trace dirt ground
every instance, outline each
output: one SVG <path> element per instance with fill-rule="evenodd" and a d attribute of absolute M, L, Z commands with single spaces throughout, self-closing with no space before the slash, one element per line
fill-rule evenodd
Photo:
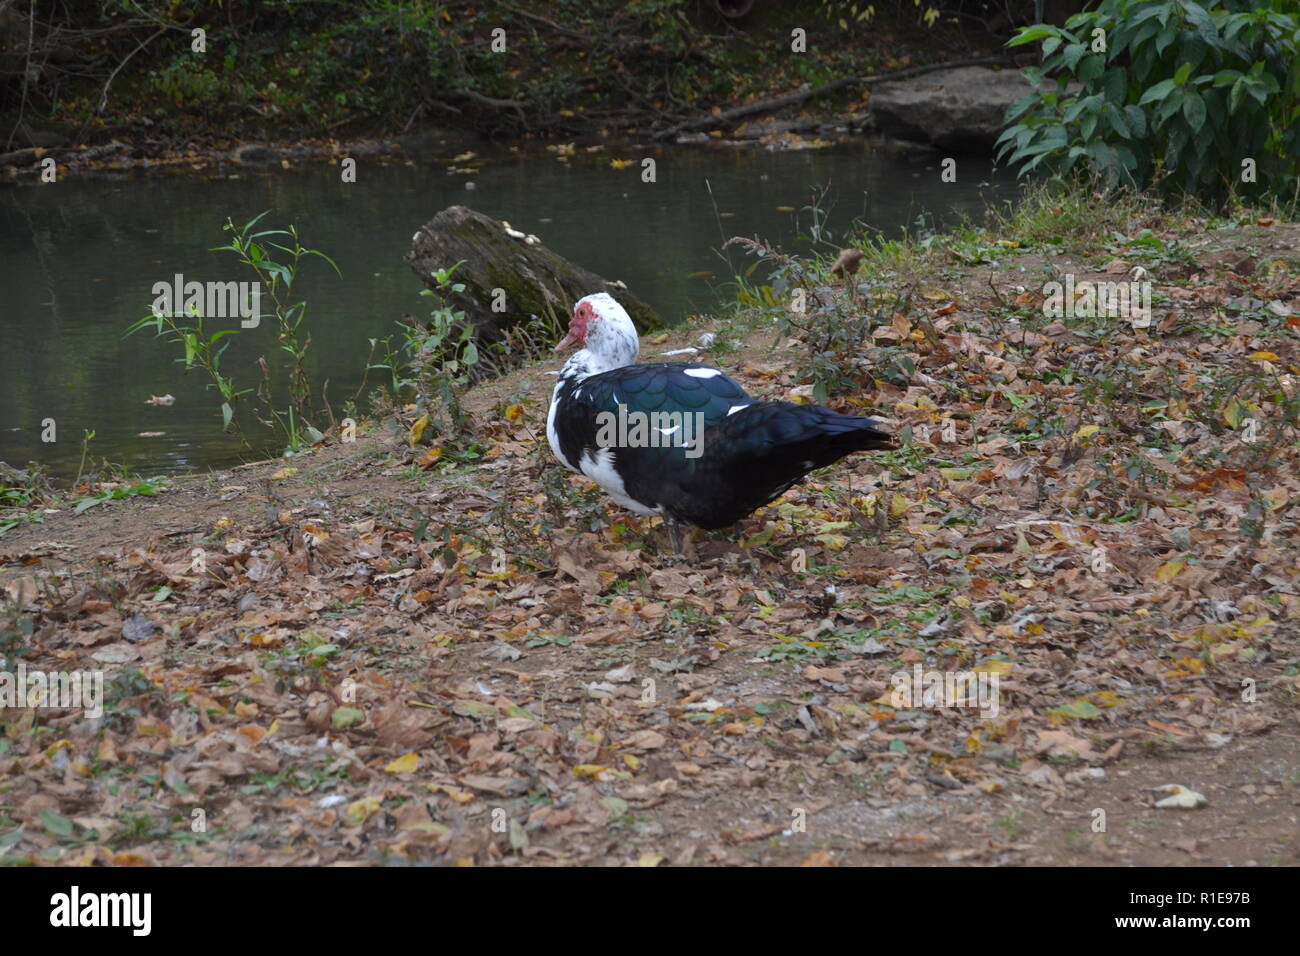
<path fill-rule="evenodd" d="M 934 277 L 917 314 L 885 321 L 872 341 L 911 350 L 914 382 L 835 398 L 836 407 L 876 409 L 898 432 L 958 419 L 956 440 L 919 441 L 919 452 L 856 457 L 813 476 L 730 534 L 697 532 L 679 558 L 656 521 L 637 521 L 551 461 L 541 446 L 555 361 L 520 370 L 472 395 L 484 458 L 465 464 L 439 460 L 387 425 L 303 456 L 178 480 L 159 498 L 115 502 L 75 516 L 66 510 L 0 537 L 7 669 L 103 671 L 106 714 L 13 707 L 0 722 L 0 854 L 6 862 L 69 865 L 394 863 L 668 865 L 1294 865 L 1300 861 L 1296 532 L 1288 511 L 1297 485 L 1295 433 L 1279 438 L 1264 462 L 1196 406 L 1224 399 L 1207 384 L 1223 366 L 1296 370 L 1297 230 L 1285 227 L 1237 232 L 1224 244 L 1258 260 L 1248 277 L 1208 245 L 1199 264 L 1147 263 L 1172 290 L 1157 331 L 1114 330 L 1097 337 L 1003 321 L 1041 257 L 1016 256 Z M 804 343 L 705 319 L 643 346 L 643 362 L 715 330 L 738 347 L 706 355 L 758 396 L 798 399 Z M 998 678 L 999 712 L 898 704 L 890 690 L 913 667 Z M 1173 369 L 1187 384 L 1179 397 L 1151 378 L 1093 416 L 1078 390 L 1136 349 L 1145 369 Z M 1154 442 L 1148 419 L 1158 403 L 1174 457 L 1137 480 L 1123 463 Z M 1242 315 L 1212 340 L 1201 328 L 1242 294 L 1283 308 Z M 1203 795 L 1198 808 L 1157 808 L 1173 783 Z M 1067 415 L 1065 431 L 1035 430 L 1032 409 Z M 1082 267 L 1104 276 L 1108 255 Z"/>

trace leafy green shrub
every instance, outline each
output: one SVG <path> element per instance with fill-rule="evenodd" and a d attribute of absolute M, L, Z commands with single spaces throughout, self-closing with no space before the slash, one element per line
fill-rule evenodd
<path fill-rule="evenodd" d="M 212 70 L 195 66 L 193 53 L 186 51 L 169 64 L 160 68 L 150 76 L 149 86 L 169 99 L 178 107 L 196 108 L 218 104 L 222 94 L 222 82 Z"/>
<path fill-rule="evenodd" d="M 231 242 L 210 251 L 231 253 L 257 276 L 258 287 L 270 297 L 276 351 L 287 356 L 288 402 L 283 408 L 276 405 L 272 367 L 264 356 L 258 359 L 262 377 L 255 392 L 260 402 L 251 409 L 262 425 L 280 431 L 289 451 L 296 453 L 304 443 L 314 443 L 324 436 L 311 422 L 317 416 L 312 404 L 313 389 L 306 362 L 312 338 L 305 322 L 308 304 L 293 293 L 293 285 L 305 257 L 319 257 L 340 275 L 337 265 L 323 252 L 303 247 L 295 225 L 285 230 L 252 231 L 268 213 L 264 212 L 240 227 L 228 219 L 223 229 L 231 234 Z M 209 387 L 218 391 L 224 427 L 242 433 L 236 413 L 236 400 L 254 389 L 238 388 L 234 377 L 225 373 L 221 361 L 232 339 L 246 330 L 239 326 L 231 327 L 229 318 L 218 320 L 219 329 L 205 328 L 203 311 L 192 303 L 183 314 L 178 303 L 170 314 L 153 305 L 149 313 L 128 327 L 127 335 L 148 327 L 183 348 L 183 357 L 176 360 L 188 371 L 198 367 L 210 378 Z"/>
<path fill-rule="evenodd" d="M 1010 24 L 1032 22 L 1041 3 L 1034 0 L 902 0 L 819 0 L 816 7 L 825 19 L 837 23 L 842 30 L 852 29 L 856 25 L 881 25 L 892 22 L 902 27 L 912 24 L 933 28 L 937 22 L 957 23 L 963 20 L 971 27 L 979 24 L 993 32 L 1005 35 Z"/>
<path fill-rule="evenodd" d="M 22 524 L 30 522 L 40 523 L 43 519 L 42 507 L 56 506 L 59 499 L 49 478 L 40 465 L 34 463 L 22 470 L 0 460 L 0 536 Z"/>
<path fill-rule="evenodd" d="M 1042 65 L 1023 72 L 1037 88 L 1047 76 L 1056 80 L 1055 89 L 1039 89 L 1016 101 L 1008 118 L 1021 120 L 1001 134 L 999 155 L 1021 165 L 1022 175 L 1041 165 L 1060 174 L 1087 165 L 1110 185 L 1121 183 L 1219 199 L 1236 190 L 1248 195 L 1289 196 L 1300 183 L 1300 9 L 1292 0 L 1102 0 L 1096 9 L 1070 17 L 1064 28 L 1041 24 L 1023 28 L 1008 46 L 1042 41 Z M 1252 178 L 1246 160 L 1256 164 Z"/>
<path fill-rule="evenodd" d="M 407 347 L 416 376 L 418 401 L 433 416 L 445 411 L 447 418 L 439 427 L 444 434 L 455 435 L 466 426 L 466 416 L 460 398 L 470 383 L 472 370 L 479 358 L 473 326 L 466 321 L 464 312 L 452 310 L 443 296 L 462 292 L 465 285 L 452 282 L 452 274 L 460 263 L 448 269 L 440 269 L 433 274 L 439 290 L 422 290 L 421 295 L 433 296 L 437 303 L 425 328 L 407 329 Z"/>
<path fill-rule="evenodd" d="M 400 349 L 392 347 L 391 338 L 371 341 L 372 355 L 381 343 L 385 350 L 382 361 L 369 363 L 368 368 L 389 371 L 391 387 L 389 398 L 396 403 L 409 396 L 421 417 L 420 433 L 427 429 L 445 439 L 452 440 L 461 437 L 468 423 L 468 416 L 463 407 L 462 396 L 473 380 L 474 369 L 480 358 L 473 325 L 466 321 L 464 311 L 453 310 L 445 296 L 462 292 L 466 286 L 451 279 L 460 262 L 449 268 L 437 270 L 433 275 L 438 290 L 422 290 L 421 295 L 433 296 L 437 301 L 427 324 L 401 323 L 403 339 Z"/>

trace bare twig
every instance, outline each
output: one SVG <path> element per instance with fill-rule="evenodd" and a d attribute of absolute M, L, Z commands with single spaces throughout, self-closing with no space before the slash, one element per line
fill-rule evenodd
<path fill-rule="evenodd" d="M 29 5 L 29 32 L 23 78 L 21 86 L 22 91 L 18 117 L 12 128 L 6 144 L 6 150 L 12 146 L 13 139 L 22 123 L 27 101 L 27 96 L 31 73 L 31 60 L 34 43 L 35 4 L 33 0 Z"/>
<path fill-rule="evenodd" d="M 144 40 L 129 54 L 118 65 L 109 76 L 102 90 L 97 112 L 102 114 L 106 108 L 109 89 L 114 79 L 123 68 L 138 52 L 155 39 L 167 32 L 167 27 L 159 30 Z"/>
<path fill-rule="evenodd" d="M 458 89 L 448 91 L 449 95 L 463 98 L 497 111 L 513 110 L 516 114 L 519 122 L 525 129 L 529 128 L 522 103 L 513 99 L 503 99 L 490 97 L 471 90 Z"/>
<path fill-rule="evenodd" d="M 1007 303 L 1005 299 L 994 283 L 993 278 L 993 273 L 991 270 L 988 276 L 988 285 L 994 296 L 1000 308 L 1007 308 Z"/>
<path fill-rule="evenodd" d="M 499 0 L 499 5 L 525 18 L 542 24 L 563 35 L 587 42 L 589 38 L 581 33 L 565 27 L 543 16 L 536 14 L 510 3 Z"/>

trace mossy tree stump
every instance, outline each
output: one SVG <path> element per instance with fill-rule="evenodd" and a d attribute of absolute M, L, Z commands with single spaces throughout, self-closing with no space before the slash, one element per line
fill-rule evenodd
<path fill-rule="evenodd" d="M 586 294 L 608 292 L 624 306 L 641 332 L 666 326 L 659 314 L 625 289 L 547 249 L 543 244 L 512 237 L 502 222 L 463 206 L 452 206 L 438 213 L 415 234 L 412 250 L 404 259 L 427 286 L 436 290 L 433 272 L 460 262 L 453 279 L 466 287 L 463 292 L 450 298 L 451 305 L 463 311 L 485 341 L 499 341 L 504 331 L 520 324 L 538 325 L 553 317 L 556 328 L 566 328 L 574 303 Z M 494 302 L 504 311 L 493 311 Z"/>

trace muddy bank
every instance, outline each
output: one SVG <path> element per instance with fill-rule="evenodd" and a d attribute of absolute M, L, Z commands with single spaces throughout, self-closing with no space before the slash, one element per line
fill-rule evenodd
<path fill-rule="evenodd" d="M 635 121 L 600 124 L 563 131 L 585 143 L 645 141 L 649 148 L 671 143 L 733 148 L 800 149 L 819 148 L 837 138 L 859 134 L 882 134 L 950 151 L 989 154 L 1002 127 L 1006 108 L 1027 89 L 1011 58 L 995 54 L 838 79 L 715 111 L 703 117 L 655 120 L 639 130 Z M 382 162 L 447 162 L 467 152 L 504 152 L 500 143 L 486 146 L 470 131 L 430 127 L 396 137 L 364 140 L 300 140 L 233 143 L 202 137 L 179 146 L 163 139 L 117 140 L 97 146 L 48 145 L 26 147 L 0 154 L 0 175 L 11 181 L 51 181 L 52 176 L 80 175 L 103 177 L 125 174 L 227 174 L 244 168 L 252 172 L 286 169 L 301 163 L 336 162 L 345 157 Z M 530 132 L 514 137 L 510 153 L 543 153 L 542 137 Z M 827 111 L 826 99 L 856 97 L 844 109 Z"/>

